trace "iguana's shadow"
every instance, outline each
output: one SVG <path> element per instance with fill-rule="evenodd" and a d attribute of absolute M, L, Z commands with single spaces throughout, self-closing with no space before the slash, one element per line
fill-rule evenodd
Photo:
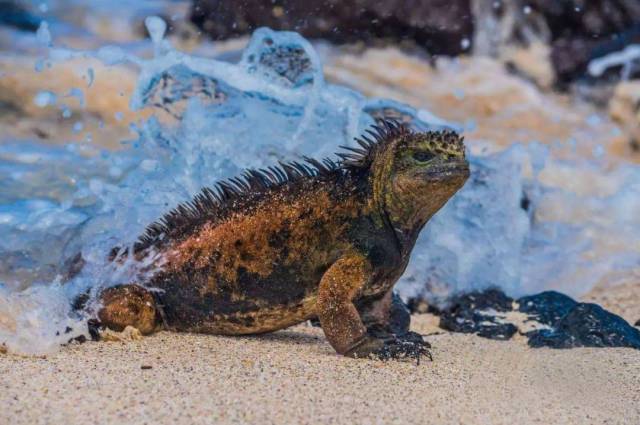
<path fill-rule="evenodd" d="M 323 335 L 319 335 L 288 329 L 284 329 L 276 332 L 254 335 L 247 335 L 242 337 L 244 338 L 267 341 L 281 342 L 293 345 L 298 345 L 302 344 L 309 345 L 324 345 L 326 341 Z"/>

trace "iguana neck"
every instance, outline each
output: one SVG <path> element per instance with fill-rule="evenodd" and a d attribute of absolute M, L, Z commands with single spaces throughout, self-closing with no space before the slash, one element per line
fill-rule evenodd
<path fill-rule="evenodd" d="M 428 207 L 416 208 L 402 204 L 399 199 L 392 196 L 385 196 L 386 201 L 383 206 L 389 225 L 393 230 L 399 242 L 402 254 L 408 256 L 412 250 L 421 231 L 428 221 L 438 210 Z"/>
<path fill-rule="evenodd" d="M 371 215 L 376 225 L 389 229 L 394 236 L 398 251 L 402 257 L 408 256 L 412 249 L 419 233 L 426 221 L 421 222 L 409 223 L 412 219 L 408 218 L 399 221 L 395 213 L 395 209 L 389 207 L 389 203 L 393 204 L 397 202 L 386 195 L 388 185 L 386 181 L 385 170 L 383 166 L 372 170 L 367 180 L 368 182 L 367 193 L 369 200 Z"/>
<path fill-rule="evenodd" d="M 418 237 L 424 226 L 441 207 L 446 203 L 450 196 L 448 190 L 435 185 L 430 188 L 412 186 L 411 181 L 406 182 L 396 179 L 392 182 L 387 178 L 374 175 L 372 182 L 372 195 L 377 213 L 392 230 L 397 240 L 399 249 L 403 256 L 408 256 L 413 248 Z"/>

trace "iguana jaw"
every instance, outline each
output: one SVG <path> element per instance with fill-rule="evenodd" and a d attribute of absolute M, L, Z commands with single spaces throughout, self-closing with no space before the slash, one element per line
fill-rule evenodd
<path fill-rule="evenodd" d="M 421 230 L 430 218 L 441 209 L 456 192 L 464 185 L 470 174 L 468 162 L 463 158 L 435 165 L 407 174 L 395 176 L 390 179 L 385 195 L 384 207 L 391 223 L 401 242 L 403 251 L 410 251 Z"/>

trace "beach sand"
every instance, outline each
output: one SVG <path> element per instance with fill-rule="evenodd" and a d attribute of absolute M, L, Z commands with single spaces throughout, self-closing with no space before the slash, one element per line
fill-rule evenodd
<path fill-rule="evenodd" d="M 333 424 L 640 424 L 640 351 L 620 348 L 610 349 L 582 348 L 569 350 L 529 349 L 522 337 L 509 341 L 493 341 L 470 335 L 445 333 L 438 329 L 436 317 L 427 314 L 413 316 L 413 329 L 426 335 L 433 346 L 434 362 L 353 360 L 336 355 L 324 338 L 321 329 L 303 325 L 268 335 L 252 337 L 224 337 L 163 332 L 135 341 L 74 344 L 44 358 L 29 358 L 0 354 L 0 424 L 74 423 L 93 424 L 114 423 L 157 424 L 192 423 Z M 626 306 L 637 305 L 640 293 L 636 289 Z"/>

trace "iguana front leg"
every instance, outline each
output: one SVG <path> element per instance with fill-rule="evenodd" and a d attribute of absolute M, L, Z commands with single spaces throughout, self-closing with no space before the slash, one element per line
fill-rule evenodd
<path fill-rule="evenodd" d="M 367 331 L 353 302 L 355 297 L 371 277 L 371 265 L 363 255 L 354 253 L 345 255 L 335 262 L 324 274 L 319 285 L 317 305 L 318 317 L 322 328 L 330 344 L 340 354 L 349 355 L 353 349 L 362 344 L 367 338 Z M 373 348 L 378 348 L 382 346 L 381 340 L 379 346 Z"/>
<path fill-rule="evenodd" d="M 353 357 L 368 357 L 373 355 L 382 359 L 429 356 L 428 346 L 421 337 L 417 340 L 413 338 L 399 338 L 394 335 L 380 336 L 367 330 L 353 301 L 359 292 L 372 277 L 372 267 L 366 258 L 360 254 L 355 253 L 345 255 L 333 264 L 325 273 L 320 283 L 318 295 L 318 316 L 324 332 L 329 342 L 338 353 Z"/>

